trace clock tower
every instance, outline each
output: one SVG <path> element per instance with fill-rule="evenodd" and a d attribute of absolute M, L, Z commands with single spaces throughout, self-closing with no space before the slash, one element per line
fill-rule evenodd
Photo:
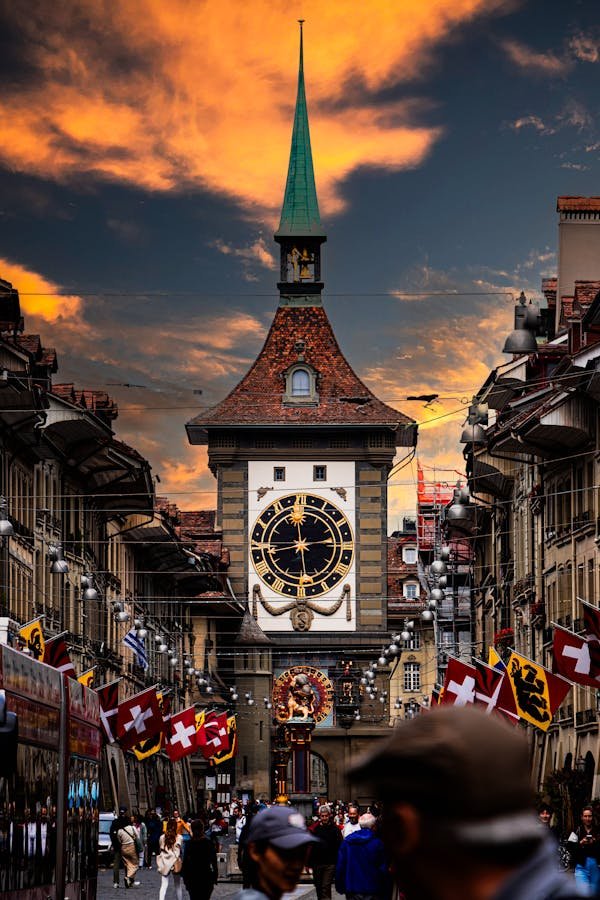
<path fill-rule="evenodd" d="M 334 682 L 337 674 L 351 663 L 357 669 L 379 655 L 387 640 L 387 478 L 398 448 L 414 448 L 418 434 L 413 420 L 378 400 L 354 372 L 339 348 L 322 301 L 321 250 L 326 238 L 320 217 L 313 167 L 305 89 L 301 30 L 298 87 L 288 171 L 280 224 L 274 238 L 280 248 L 279 303 L 266 342 L 248 373 L 223 401 L 192 419 L 186 426 L 190 443 L 208 446 L 209 465 L 218 482 L 218 520 L 231 561 L 229 575 L 234 594 L 247 603 L 248 610 L 270 642 L 271 678 L 278 685 L 290 671 L 294 679 L 309 679 L 315 705 L 327 695 L 312 736 L 312 763 L 305 767 L 300 788 L 306 795 L 328 791 L 330 796 L 346 796 L 344 755 L 351 749 L 343 725 L 336 718 Z M 273 791 L 265 776 L 273 768 L 264 711 L 261 701 L 239 721 L 240 770 L 248 769 L 246 755 L 256 770 L 246 772 L 245 788 L 270 795 Z M 350 733 L 357 750 L 382 732 L 389 721 L 389 710 L 361 710 L 361 720 Z M 244 743 L 253 750 L 244 755 Z"/>

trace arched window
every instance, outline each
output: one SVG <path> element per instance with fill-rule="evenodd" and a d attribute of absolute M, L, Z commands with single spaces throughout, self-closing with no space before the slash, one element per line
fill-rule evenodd
<path fill-rule="evenodd" d="M 306 369 L 299 368 L 292 373 L 291 386 L 291 395 L 294 397 L 306 397 L 310 396 L 311 390 L 311 381 L 309 373 Z"/>

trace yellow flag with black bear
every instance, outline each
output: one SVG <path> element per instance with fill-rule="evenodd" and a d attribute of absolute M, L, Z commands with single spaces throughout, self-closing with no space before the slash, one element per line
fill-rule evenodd
<path fill-rule="evenodd" d="M 227 725 L 229 741 L 229 749 L 218 752 L 210 758 L 210 764 L 215 766 L 225 762 L 233 758 L 237 755 L 237 742 L 238 740 L 235 714 L 227 718 Z"/>
<path fill-rule="evenodd" d="M 92 688 L 95 676 L 95 672 L 96 666 L 95 666 L 83 672 L 79 677 L 78 675 L 77 681 L 86 687 Z"/>
<path fill-rule="evenodd" d="M 507 663 L 507 672 L 513 692 L 517 714 L 524 720 L 545 732 L 549 727 L 555 712 L 563 701 L 571 686 L 569 682 L 546 669 L 537 663 L 512 651 Z"/>
<path fill-rule="evenodd" d="M 41 616 L 23 625 L 19 632 L 19 636 L 35 660 L 43 660 L 44 655 L 45 643 L 41 622 Z"/>

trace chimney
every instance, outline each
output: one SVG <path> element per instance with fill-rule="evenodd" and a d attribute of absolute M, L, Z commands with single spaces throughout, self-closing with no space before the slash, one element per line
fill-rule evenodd
<path fill-rule="evenodd" d="M 558 278 L 555 321 L 557 333 L 564 329 L 566 318 L 562 312 L 563 298 L 573 298 L 575 293 L 575 281 L 595 281 L 600 279 L 600 197 L 560 196 L 557 200 L 557 210 L 559 216 L 558 269 Z"/>

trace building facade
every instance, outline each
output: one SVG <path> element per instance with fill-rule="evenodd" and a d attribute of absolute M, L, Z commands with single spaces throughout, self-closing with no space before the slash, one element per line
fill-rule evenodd
<path fill-rule="evenodd" d="M 472 497 L 477 506 L 475 589 L 476 638 L 485 653 L 488 646 L 514 646 L 517 651 L 551 669 L 553 626 L 580 631 L 584 601 L 598 607 L 599 481 L 599 391 L 597 370 L 600 363 L 600 198 L 562 197 L 558 198 L 559 225 L 559 278 L 545 278 L 542 285 L 548 311 L 518 303 L 516 322 L 526 322 L 508 337 L 504 350 L 511 354 L 511 362 L 492 371 L 476 398 L 489 407 L 489 424 L 466 443 L 465 451 Z M 531 737 L 535 778 L 540 789 L 554 792 L 561 809 L 566 811 L 565 828 L 582 803 L 597 795 L 599 751 L 597 690 L 573 686 L 546 733 L 532 730 Z"/>

